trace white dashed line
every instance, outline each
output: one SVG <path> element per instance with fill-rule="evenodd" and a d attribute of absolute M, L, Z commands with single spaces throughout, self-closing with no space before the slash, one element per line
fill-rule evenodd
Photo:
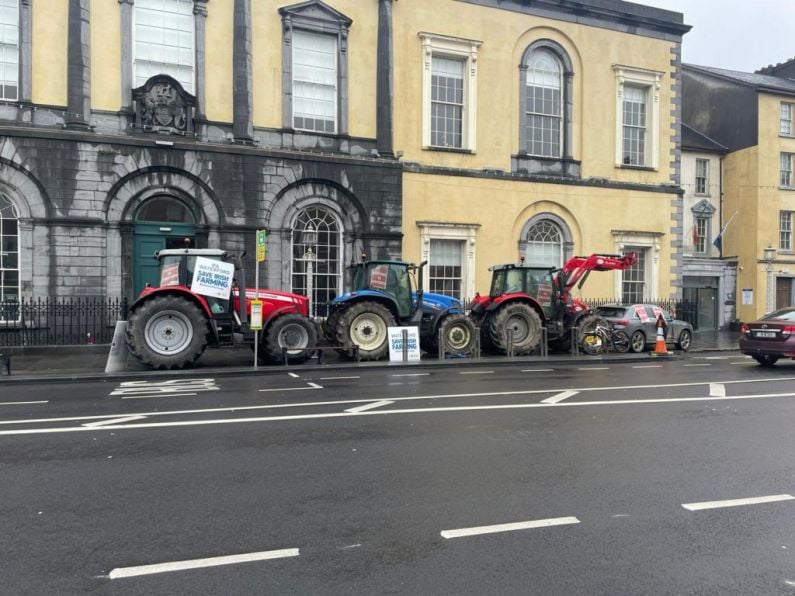
<path fill-rule="evenodd" d="M 426 376 L 430 376 L 430 373 L 408 373 L 404 374 L 393 374 L 389 376 L 396 377 L 411 377 Z"/>
<path fill-rule="evenodd" d="M 718 383 L 710 383 L 709 388 L 709 395 L 712 397 L 726 397 L 725 385 Z"/>
<path fill-rule="evenodd" d="M 486 371 L 464 371 L 459 373 L 459 374 L 464 375 L 485 374 L 492 374 L 495 372 L 492 370 L 488 370 Z"/>
<path fill-rule="evenodd" d="M 345 410 L 346 412 L 353 413 L 361 412 L 373 409 L 379 407 L 392 404 L 395 402 L 386 400 L 379 401 L 348 409 Z"/>
<path fill-rule="evenodd" d="M 287 374 L 294 378 L 299 378 L 299 375 L 295 373 L 291 372 Z"/>
<path fill-rule="evenodd" d="M 552 404 L 557 403 L 575 395 L 579 394 L 579 391 L 567 390 L 552 396 L 542 401 L 542 403 Z"/>
<path fill-rule="evenodd" d="M 707 363 L 698 363 L 696 364 L 684 364 L 684 367 L 707 367 L 712 366 L 711 364 Z"/>
<path fill-rule="evenodd" d="M 740 506 L 769 503 L 795 499 L 792 495 L 786 494 L 766 496 L 761 497 L 740 499 L 706 502 L 682 504 L 682 507 L 691 511 Z"/>
<path fill-rule="evenodd" d="M 656 364 L 654 365 L 636 365 L 631 368 L 637 369 L 656 368 L 661 368 L 662 366 L 663 365 Z"/>
<path fill-rule="evenodd" d="M 107 419 L 97 421 L 88 423 L 85 423 L 81 426 L 90 427 L 100 427 L 113 424 L 120 423 L 129 422 L 137 420 L 141 420 L 146 418 L 145 416 L 137 415 L 132 415 L 130 416 Z"/>
<path fill-rule="evenodd" d="M 609 367 L 582 367 L 577 369 L 577 370 L 586 371 L 588 371 L 609 370 Z"/>
<path fill-rule="evenodd" d="M 45 404 L 50 403 L 47 401 L 30 401 L 26 402 L 0 402 L 0 405 L 26 405 L 41 404 Z"/>
<path fill-rule="evenodd" d="M 234 564 L 298 556 L 300 549 L 294 548 L 225 556 L 148 565 L 113 569 L 109 575 L 109 579 L 115 579 L 192 569 Z"/>
<path fill-rule="evenodd" d="M 335 377 L 323 377 L 318 380 L 344 380 L 355 379 L 359 379 L 362 377 L 358 376 L 339 376 Z"/>
<path fill-rule="evenodd" d="M 547 527 L 580 523 L 576 517 L 564 517 L 560 518 L 556 518 L 528 521 L 496 525 L 475 527 L 442 531 L 441 536 L 447 539 L 486 534 Z"/>
<path fill-rule="evenodd" d="M 529 372 L 527 373 L 534 372 L 551 372 L 555 370 L 551 368 L 543 368 L 541 369 L 525 369 L 520 371 L 523 372 Z"/>

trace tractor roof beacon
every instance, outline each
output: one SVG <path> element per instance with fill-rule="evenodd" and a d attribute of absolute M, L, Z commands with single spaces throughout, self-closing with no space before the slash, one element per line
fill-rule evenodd
<path fill-rule="evenodd" d="M 207 346 L 222 347 L 242 343 L 253 345 L 255 335 L 249 324 L 251 299 L 262 300 L 263 328 L 259 340 L 263 358 L 275 362 L 285 361 L 301 362 L 310 357 L 317 345 L 317 328 L 308 317 L 307 297 L 279 291 L 246 288 L 242 255 L 218 249 L 199 249 L 187 248 L 161 250 L 154 255 L 160 265 L 160 281 L 157 287 L 147 286 L 130 308 L 126 336 L 129 350 L 140 363 L 156 369 L 174 369 L 192 365 L 201 355 Z M 194 283 L 195 271 L 206 268 L 221 272 L 210 281 L 218 288 L 210 291 L 201 284 Z"/>
<path fill-rule="evenodd" d="M 359 357 L 363 360 L 378 360 L 389 354 L 388 328 L 395 326 L 419 326 L 420 343 L 427 352 L 438 351 L 440 334 L 446 350 L 461 354 L 469 354 L 475 349 L 477 339 L 475 326 L 464 314 L 463 304 L 458 299 L 439 294 L 424 292 L 421 284 L 425 262 L 418 265 L 400 261 L 364 261 L 351 266 L 352 274 L 351 291 L 335 298 L 330 305 L 329 315 L 325 323 L 326 338 L 344 354 L 352 355 L 351 347 L 357 344 Z M 413 289 L 412 278 L 415 272 L 420 283 Z"/>
<path fill-rule="evenodd" d="M 542 327 L 546 328 L 549 344 L 558 349 L 570 348 L 573 331 L 577 342 L 601 320 L 591 313 L 587 305 L 572 296 L 572 289 L 576 286 L 580 289 L 592 271 L 626 270 L 637 262 L 637 253 L 630 252 L 625 255 L 599 254 L 572 257 L 560 269 L 525 264 L 523 259 L 518 263 L 497 265 L 490 268 L 493 274 L 491 288 L 488 296 L 477 295 L 471 305 L 470 315 L 480 326 L 483 346 L 504 353 L 511 352 L 518 355 L 531 353 L 542 340 Z"/>

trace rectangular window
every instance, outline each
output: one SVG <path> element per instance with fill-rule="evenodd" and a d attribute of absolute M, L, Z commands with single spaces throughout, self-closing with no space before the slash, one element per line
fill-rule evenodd
<path fill-rule="evenodd" d="M 464 61 L 457 59 L 433 57 L 432 63 L 431 116 L 431 145 L 439 147 L 463 148 L 464 74 Z"/>
<path fill-rule="evenodd" d="M 429 273 L 429 291 L 462 299 L 463 261 L 464 240 L 431 239 L 430 244 Z"/>
<path fill-rule="evenodd" d="M 708 184 L 709 160 L 705 159 L 696 159 L 695 193 L 700 195 L 704 195 L 708 194 Z"/>
<path fill-rule="evenodd" d="M 541 55 L 535 67 L 528 68 L 527 75 L 525 117 L 525 126 L 526 152 L 531 155 L 547 157 L 560 157 L 561 150 L 562 108 L 560 65 L 547 51 L 536 52 Z"/>
<path fill-rule="evenodd" d="M 792 235 L 793 231 L 793 211 L 780 211 L 780 236 L 779 249 L 783 251 L 792 251 L 793 249 Z"/>
<path fill-rule="evenodd" d="M 694 244 L 694 252 L 704 254 L 708 252 L 708 246 L 707 242 L 709 235 L 709 219 L 705 217 L 695 217 Z"/>
<path fill-rule="evenodd" d="M 623 165 L 646 165 L 647 108 L 647 92 L 646 88 L 636 86 L 624 85 L 623 112 Z"/>
<path fill-rule="evenodd" d="M 18 100 L 19 75 L 19 0 L 0 0 L 0 99 L 7 100 Z"/>
<path fill-rule="evenodd" d="M 793 135 L 792 121 L 793 115 L 793 104 L 787 103 L 781 103 L 780 112 L 780 135 L 791 136 Z"/>
<path fill-rule="evenodd" d="M 195 56 L 193 0 L 136 0 L 134 6 L 135 30 L 134 55 L 134 86 L 139 87 L 156 74 L 166 74 L 177 80 L 187 92 L 194 93 L 194 68 Z"/>
<path fill-rule="evenodd" d="M 793 153 L 784 153 L 783 151 L 780 155 L 780 180 L 779 185 L 783 187 L 792 187 L 792 177 Z"/>
<path fill-rule="evenodd" d="M 334 134 L 337 128 L 337 38 L 334 36 L 296 30 L 293 35 L 293 78 L 292 82 L 293 98 L 293 126 L 298 129 Z"/>
<path fill-rule="evenodd" d="M 4 200 L 0 196 L 0 320 L 10 321 L 19 319 L 18 306 L 20 296 L 19 271 L 19 244 L 17 220 L 13 218 L 13 213 L 10 205 L 4 208 Z"/>
<path fill-rule="evenodd" d="M 644 298 L 646 281 L 646 252 L 644 248 L 636 247 L 628 247 L 624 250 L 624 254 L 631 252 L 637 252 L 638 262 L 628 269 L 622 272 L 622 301 L 627 304 L 640 303 L 644 302 Z"/>

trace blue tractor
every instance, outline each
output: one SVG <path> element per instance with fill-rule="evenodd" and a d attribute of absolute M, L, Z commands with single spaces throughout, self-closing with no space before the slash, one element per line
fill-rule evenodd
<path fill-rule="evenodd" d="M 360 360 L 377 360 L 387 356 L 389 349 L 388 328 L 395 326 L 419 326 L 421 347 L 428 352 L 438 352 L 440 333 L 447 352 L 468 355 L 475 349 L 478 331 L 473 322 L 465 315 L 461 300 L 444 295 L 424 292 L 419 284 L 415 291 L 412 287 L 412 274 L 418 271 L 418 279 L 422 280 L 424 262 L 419 265 L 396 261 L 365 261 L 352 266 L 353 274 L 352 290 L 334 299 L 331 303 L 325 326 L 326 339 L 333 345 L 339 346 L 340 352 L 352 354 L 345 349 L 357 344 Z"/>

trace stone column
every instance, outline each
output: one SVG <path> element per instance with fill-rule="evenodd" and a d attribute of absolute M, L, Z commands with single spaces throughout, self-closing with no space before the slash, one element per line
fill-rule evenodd
<path fill-rule="evenodd" d="M 20 49 L 19 98 L 22 103 L 30 103 L 32 100 L 32 15 L 31 0 L 22 0 L 20 4 Z"/>
<path fill-rule="evenodd" d="M 68 69 L 67 90 L 67 112 L 65 118 L 66 128 L 88 129 L 91 112 L 90 67 L 90 0 L 69 0 L 68 13 L 68 50 L 67 65 Z"/>
<path fill-rule="evenodd" d="M 206 94 L 205 63 L 206 41 L 205 27 L 207 14 L 207 5 L 208 0 L 194 0 L 195 30 L 195 85 L 194 94 L 197 99 L 197 110 L 196 119 L 203 123 L 206 118 L 206 112 L 205 108 Z"/>
<path fill-rule="evenodd" d="M 251 4 L 249 0 L 234 0 L 233 63 L 233 131 L 235 143 L 253 144 L 252 93 Z"/>
<path fill-rule="evenodd" d="M 377 150 L 382 157 L 394 157 L 393 140 L 393 104 L 394 100 L 393 77 L 393 59 L 392 0 L 379 0 L 377 54 L 377 90 L 376 94 L 377 104 Z"/>
<path fill-rule="evenodd" d="M 131 93 L 133 76 L 132 69 L 133 61 L 132 38 L 132 13 L 134 0 L 118 0 L 121 5 L 121 62 L 120 66 L 121 80 L 121 111 L 131 113 L 132 111 L 132 100 Z"/>

